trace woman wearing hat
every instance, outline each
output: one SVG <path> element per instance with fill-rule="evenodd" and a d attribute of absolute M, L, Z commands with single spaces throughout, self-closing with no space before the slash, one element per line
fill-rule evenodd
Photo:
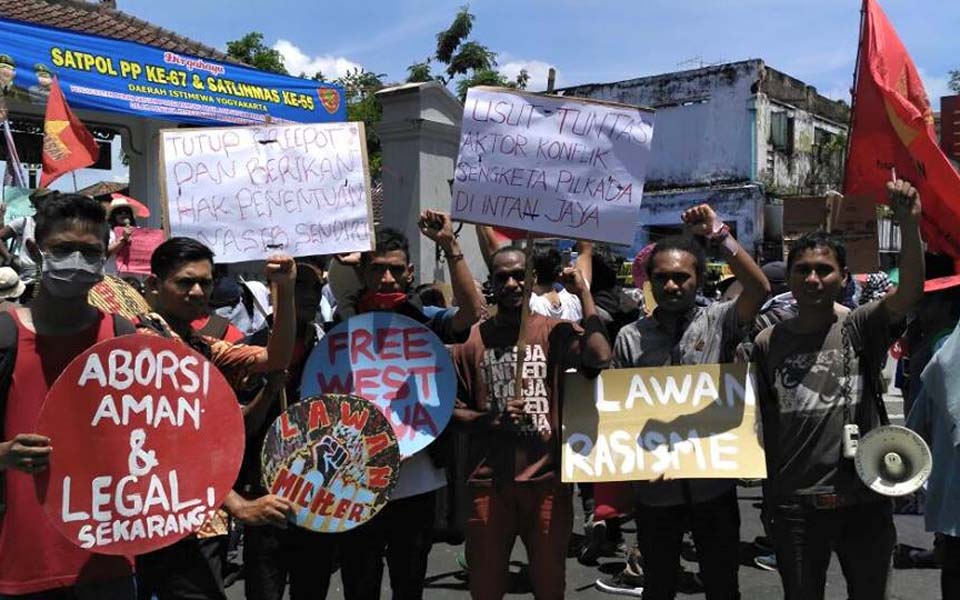
<path fill-rule="evenodd" d="M 116 198 L 111 201 L 107 211 L 107 220 L 110 227 L 110 238 L 108 248 L 108 260 L 105 269 L 108 274 L 117 274 L 116 254 L 129 245 L 136 222 L 132 205 L 124 198 Z M 118 236 L 116 232 L 117 227 L 122 227 L 123 231 Z"/>

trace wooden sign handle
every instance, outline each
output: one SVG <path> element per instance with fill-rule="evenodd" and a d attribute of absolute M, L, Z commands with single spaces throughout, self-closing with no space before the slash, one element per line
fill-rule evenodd
<path fill-rule="evenodd" d="M 525 239 L 524 246 L 525 263 L 523 300 L 521 310 L 521 316 L 520 329 L 516 346 L 516 356 L 515 389 L 514 400 L 520 400 L 523 380 L 522 373 L 522 366 L 528 344 L 528 334 L 530 314 L 530 300 L 534 283 L 533 254 L 533 234 L 528 232 Z"/>

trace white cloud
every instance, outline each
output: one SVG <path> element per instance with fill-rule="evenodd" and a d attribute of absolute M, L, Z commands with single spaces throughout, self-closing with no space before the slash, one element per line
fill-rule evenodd
<path fill-rule="evenodd" d="M 286 69 L 291 75 L 298 76 L 303 72 L 309 77 L 320 71 L 326 79 L 335 79 L 345 75 L 353 69 L 362 69 L 361 65 L 346 58 L 332 55 L 309 56 L 293 43 L 287 40 L 279 39 L 272 47 L 282 55 Z"/>
<path fill-rule="evenodd" d="M 530 77 L 528 85 L 528 89 L 532 91 L 541 91 L 546 89 L 547 85 L 548 71 L 554 65 L 538 60 L 511 60 L 511 61 L 498 65 L 497 70 L 511 80 L 515 80 L 522 69 L 526 70 Z M 555 87 L 561 87 L 559 73 L 558 74 L 558 80 Z"/>

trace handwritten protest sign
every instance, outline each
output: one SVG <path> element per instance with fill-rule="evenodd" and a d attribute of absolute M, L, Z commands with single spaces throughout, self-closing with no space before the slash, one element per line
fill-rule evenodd
<path fill-rule="evenodd" d="M 235 481 L 243 455 L 244 429 L 240 408 L 227 381 L 209 361 L 183 343 L 155 336 L 128 335 L 101 342 L 75 358 L 51 387 L 41 411 L 36 431 L 49 437 L 54 450 L 50 457 L 49 484 L 41 503 L 56 528 L 79 547 L 103 554 L 136 555 L 167 546 L 199 529 L 222 502 Z"/>
<path fill-rule="evenodd" d="M 355 396 L 331 394 L 306 399 L 293 405 L 276 420 L 265 438 L 261 456 L 264 485 L 272 493 L 290 500 L 295 506 L 295 524 L 316 531 L 331 533 L 350 530 L 370 519 L 385 506 L 398 479 L 400 456 L 393 430 L 382 413 L 371 403 Z"/>
<path fill-rule="evenodd" d="M 120 274 L 148 275 L 151 273 L 150 260 L 154 250 L 165 240 L 165 233 L 162 229 L 146 228 L 134 228 L 131 234 L 129 243 L 122 247 L 116 257 L 117 269 Z M 123 234 L 123 227 L 115 227 L 114 232 L 119 239 Z"/>
<path fill-rule="evenodd" d="M 3 223 L 5 225 L 18 218 L 34 215 L 36 211 L 33 205 L 30 201 L 30 194 L 34 191 L 28 188 L 10 187 L 5 187 L 3 194 L 3 200 L 5 208 Z"/>
<path fill-rule="evenodd" d="M 373 239 L 364 125 L 353 122 L 211 129 L 179 129 L 162 131 L 161 150 L 165 219 L 172 235 L 196 238 L 214 250 L 218 264 L 264 259 L 278 250 L 296 256 L 370 250 Z"/>
<path fill-rule="evenodd" d="M 399 442 L 401 455 L 407 458 L 433 442 L 446 426 L 452 414 L 456 395 L 456 376 L 449 352 L 440 340 L 428 328 L 412 319 L 394 313 L 372 312 L 355 316 L 338 325 L 316 344 L 305 366 L 301 386 L 301 396 L 309 396 L 331 393 L 349 393 L 368 399 L 386 414 Z"/>
<path fill-rule="evenodd" d="M 88 294 L 88 303 L 106 313 L 116 313 L 130 319 L 149 312 L 152 310 L 147 302 L 139 292 L 121 279 L 107 274 L 103 280 L 97 283 Z"/>
<path fill-rule="evenodd" d="M 578 375 L 567 375 L 565 399 L 595 398 L 595 403 L 565 401 L 562 430 L 562 479 L 566 482 L 588 482 L 696 478 L 762 478 L 766 476 L 765 460 L 758 429 L 755 387 L 747 365 L 730 364 L 606 370 L 595 380 L 589 381 Z"/>
<path fill-rule="evenodd" d="M 630 106 L 571 98 L 537 95 L 503 89 L 479 87 L 468 91 L 462 122 L 460 146 L 454 175 L 452 209 L 453 218 L 469 222 L 516 228 L 538 233 L 627 244 L 634 241 L 653 132 L 653 111 Z"/>

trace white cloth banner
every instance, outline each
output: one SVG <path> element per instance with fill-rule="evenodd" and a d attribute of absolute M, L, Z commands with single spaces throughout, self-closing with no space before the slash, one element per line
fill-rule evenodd
<path fill-rule="evenodd" d="M 264 259 L 277 251 L 297 256 L 370 250 L 374 241 L 363 123 L 347 123 L 165 130 L 160 133 L 165 217 L 171 235 L 195 238 L 214 250 L 218 264 Z"/>
<path fill-rule="evenodd" d="M 507 227 L 567 238 L 577 238 L 625 244 L 633 243 L 653 133 L 653 111 L 626 105 L 526 93 L 503 89 L 478 87 L 468 91 L 462 123 L 460 146 L 453 184 L 452 217 L 463 221 Z"/>

